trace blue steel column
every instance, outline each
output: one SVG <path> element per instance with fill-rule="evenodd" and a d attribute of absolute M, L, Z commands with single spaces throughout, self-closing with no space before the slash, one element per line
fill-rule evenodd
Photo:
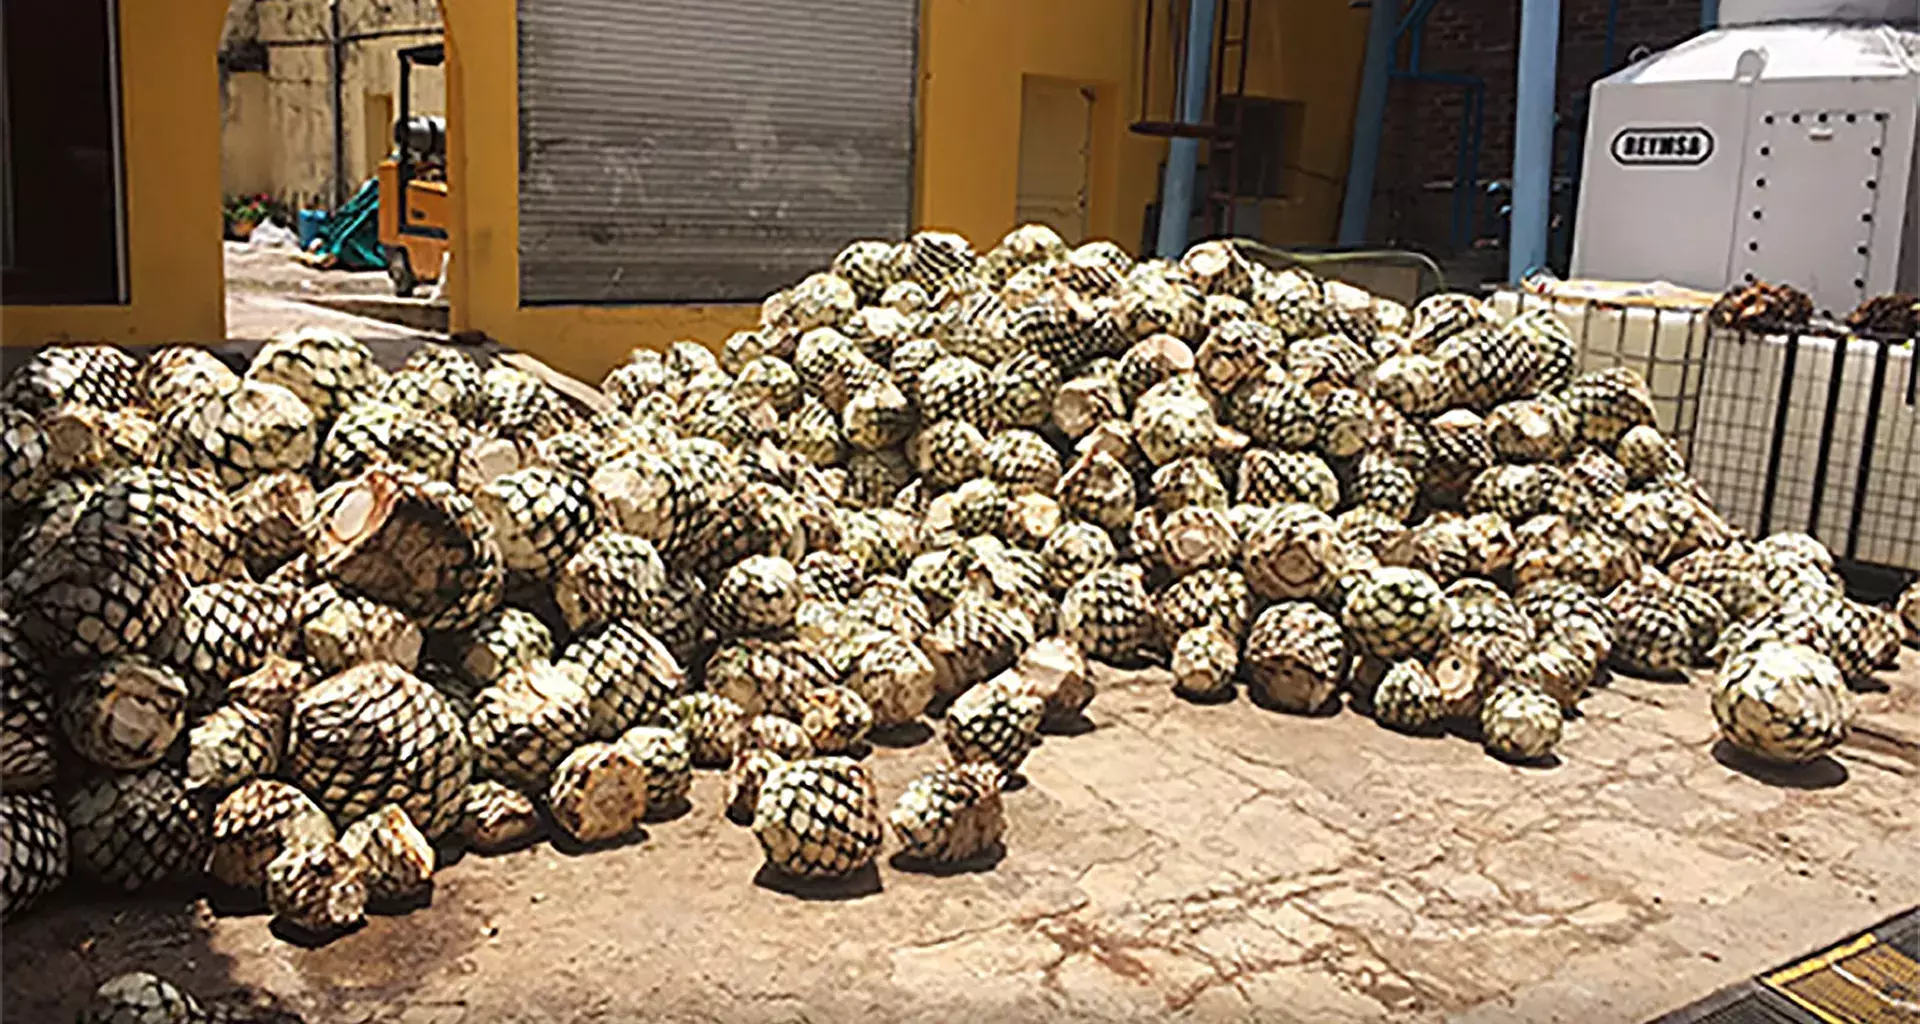
<path fill-rule="evenodd" d="M 1719 15 L 1719 0 L 1701 0 L 1701 28 L 1706 29 L 1712 29 L 1718 27 Z"/>
<path fill-rule="evenodd" d="M 1175 137 L 1170 141 L 1164 176 L 1156 254 L 1166 258 L 1178 258 L 1186 250 L 1197 168 L 1199 139 Z M 1182 67 L 1178 120 L 1182 124 L 1197 125 L 1205 118 L 1207 93 L 1211 80 L 1210 68 L 1218 0 L 1191 0 L 1186 52 Z"/>
<path fill-rule="evenodd" d="M 1522 0 L 1518 57 L 1508 272 L 1509 282 L 1518 283 L 1528 271 L 1544 266 L 1547 259 L 1553 153 L 1553 124 L 1556 99 L 1556 65 L 1559 29 L 1559 0 Z"/>
<path fill-rule="evenodd" d="M 1353 139 L 1337 241 L 1343 246 L 1358 245 L 1366 240 L 1388 98 L 1399 16 L 1399 0 L 1371 0 L 1369 29 L 1353 124 Z"/>

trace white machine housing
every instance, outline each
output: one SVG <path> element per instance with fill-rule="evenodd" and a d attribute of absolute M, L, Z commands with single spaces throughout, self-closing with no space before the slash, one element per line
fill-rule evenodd
<path fill-rule="evenodd" d="M 1914 144 L 1920 109 L 1920 33 L 1908 26 L 1920 15 L 1920 0 L 1723 0 L 1721 26 L 1609 76 L 1593 85 L 1571 271 L 1574 277 L 1634 281 L 1661 280 L 1713 292 L 1752 278 L 1790 285 L 1810 294 L 1821 311 L 1842 317 L 1866 298 L 1894 291 L 1920 292 L 1920 152 Z M 1777 21 L 1813 17 L 1888 19 L 1879 21 Z"/>

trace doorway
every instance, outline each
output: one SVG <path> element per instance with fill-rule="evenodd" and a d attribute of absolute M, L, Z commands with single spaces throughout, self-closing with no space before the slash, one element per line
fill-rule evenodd
<path fill-rule="evenodd" d="M 0 243 L 0 288 L 10 305 L 112 305 L 125 303 L 124 199 L 117 44 L 117 5 L 113 0 L 61 3 L 6 0 L 0 4 L 0 47 L 4 53 L 4 75 L 0 85 Z"/>
<path fill-rule="evenodd" d="M 1037 223 L 1051 226 L 1070 244 L 1078 244 L 1087 238 L 1093 115 L 1095 89 L 1079 83 L 1029 74 L 1023 78 L 1021 132 L 1015 217 L 1017 224 Z"/>

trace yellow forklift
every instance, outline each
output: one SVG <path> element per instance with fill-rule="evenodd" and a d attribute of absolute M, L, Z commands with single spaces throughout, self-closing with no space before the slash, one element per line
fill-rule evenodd
<path fill-rule="evenodd" d="M 442 66 L 445 60 L 445 45 L 436 43 L 398 50 L 399 68 L 398 95 L 399 109 L 394 128 L 394 156 L 378 165 L 377 174 L 379 195 L 378 236 L 396 296 L 410 296 L 419 283 L 437 281 L 449 245 L 448 228 L 450 211 L 446 173 L 446 126 L 444 118 L 410 115 L 410 73 L 413 65 Z"/>

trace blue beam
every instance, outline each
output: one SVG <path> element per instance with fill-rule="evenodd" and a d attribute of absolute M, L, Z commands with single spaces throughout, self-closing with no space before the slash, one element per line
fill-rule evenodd
<path fill-rule="evenodd" d="M 1553 156 L 1553 127 L 1556 96 L 1556 65 L 1559 30 L 1559 0 L 1521 0 L 1514 144 L 1508 273 L 1510 283 L 1519 283 L 1527 273 L 1546 265 Z"/>
<path fill-rule="evenodd" d="M 1157 251 L 1162 258 L 1177 259 L 1184 253 L 1187 246 L 1198 160 L 1199 139 L 1175 136 L 1170 142 L 1163 183 Z M 1218 0 L 1191 0 L 1185 57 L 1182 65 L 1179 119 L 1182 124 L 1200 125 L 1205 117 Z"/>
<path fill-rule="evenodd" d="M 1355 111 L 1350 158 L 1337 242 L 1345 247 L 1366 242 L 1389 90 L 1389 78 L 1399 25 L 1398 0 L 1373 0 L 1361 80 Z"/>
<path fill-rule="evenodd" d="M 1701 0 L 1701 28 L 1710 29 L 1718 27 L 1719 15 L 1719 0 Z"/>

